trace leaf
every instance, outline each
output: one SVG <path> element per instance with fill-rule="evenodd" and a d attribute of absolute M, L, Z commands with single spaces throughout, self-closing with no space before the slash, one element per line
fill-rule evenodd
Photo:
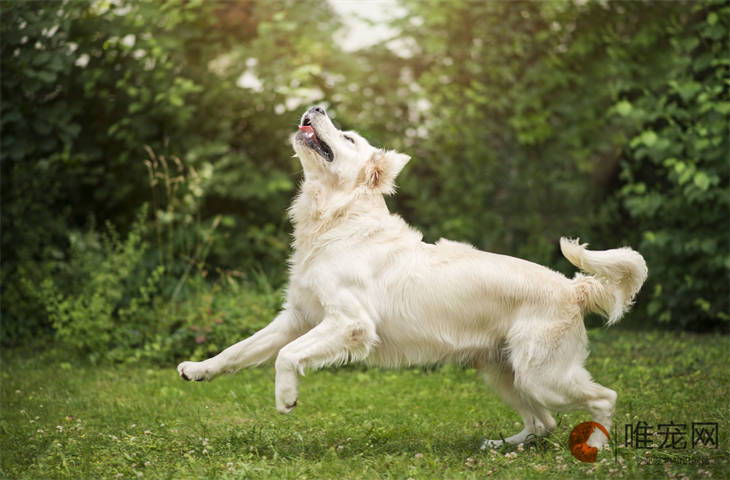
<path fill-rule="evenodd" d="M 632 112 L 633 108 L 632 104 L 625 100 L 623 100 L 619 102 L 614 106 L 615 111 L 621 115 L 622 116 L 627 116 Z"/>
<path fill-rule="evenodd" d="M 684 102 L 688 102 L 693 99 L 698 92 L 702 89 L 702 85 L 700 83 L 692 81 L 685 82 L 669 82 L 675 90 L 680 96 Z"/>
<path fill-rule="evenodd" d="M 36 73 L 36 75 L 39 79 L 45 83 L 53 83 L 56 81 L 57 75 L 55 72 L 51 71 L 43 70 L 41 70 Z"/>
<path fill-rule="evenodd" d="M 652 147 L 656 142 L 658 138 L 657 134 L 652 130 L 646 130 L 632 140 L 631 146 L 635 148 L 637 146 L 642 143 L 648 147 Z"/>
<path fill-rule="evenodd" d="M 715 111 L 723 115 L 727 115 L 730 114 L 730 102 L 718 102 L 713 105 Z"/>
<path fill-rule="evenodd" d="M 706 173 L 702 171 L 695 172 L 695 174 L 693 179 L 694 183 L 700 190 L 705 191 L 709 188 L 710 184 L 710 179 Z"/>
<path fill-rule="evenodd" d="M 52 58 L 52 54 L 46 51 L 43 51 L 34 56 L 31 62 L 32 66 L 39 67 L 50 61 Z"/>

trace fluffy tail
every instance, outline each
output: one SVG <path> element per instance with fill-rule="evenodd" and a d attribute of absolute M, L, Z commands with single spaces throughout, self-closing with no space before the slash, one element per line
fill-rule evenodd
<path fill-rule="evenodd" d="M 586 249 L 587 244 L 580 244 L 578 239 L 574 240 L 561 238 L 560 245 L 563 255 L 574 265 L 592 276 L 576 274 L 574 281 L 578 296 L 578 300 L 584 310 L 590 311 L 601 314 L 607 318 L 609 326 L 617 322 L 621 317 L 631 306 L 635 296 L 648 276 L 648 269 L 642 256 L 637 252 L 627 247 L 601 251 L 591 251 Z"/>

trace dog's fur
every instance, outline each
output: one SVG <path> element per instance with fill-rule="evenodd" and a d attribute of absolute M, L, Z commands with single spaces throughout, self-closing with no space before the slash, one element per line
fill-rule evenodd
<path fill-rule="evenodd" d="M 182 362 L 177 369 L 185 380 L 205 380 L 263 362 L 276 355 L 276 407 L 281 413 L 289 413 L 297 404 L 299 375 L 306 369 L 363 360 L 370 364 L 391 367 L 452 361 L 471 364 L 483 372 L 503 399 L 521 415 L 525 429 L 505 441 L 516 444 L 548 433 L 556 426 L 550 411 L 581 409 L 589 411 L 595 421 L 610 429 L 617 393 L 594 382 L 583 366 L 587 353 L 587 338 L 582 315 L 588 311 L 604 314 L 609 325 L 616 323 L 631 304 L 648 273 L 642 256 L 629 248 L 590 252 L 576 241 L 561 239 L 560 245 L 565 258 L 585 272 L 570 279 L 547 268 L 521 259 L 479 251 L 469 245 L 442 239 L 435 244 L 423 243 L 421 234 L 387 209 L 383 195 L 394 193 L 395 179 L 411 157 L 400 153 L 376 149 L 355 132 L 339 132 L 321 108 L 313 107 L 303 115 L 301 131 L 291 139 L 304 170 L 304 180 L 289 213 L 295 228 L 288 289 L 283 309 L 268 327 L 203 362 Z M 600 434 L 588 444 L 601 445 L 607 440 Z M 502 440 L 489 440 L 484 446 L 499 446 Z"/>

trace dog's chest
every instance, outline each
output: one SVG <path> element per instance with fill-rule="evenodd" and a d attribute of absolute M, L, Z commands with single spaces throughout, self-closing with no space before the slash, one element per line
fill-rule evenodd
<path fill-rule="evenodd" d="M 343 280 L 341 271 L 334 260 L 335 255 L 330 252 L 307 252 L 307 254 L 296 251 L 290 260 L 290 268 L 289 283 L 287 291 L 287 302 L 304 316 L 309 323 L 315 324 L 322 320 L 326 308 L 334 302 L 343 291 Z"/>
<path fill-rule="evenodd" d="M 340 241 L 322 247 L 316 251 L 304 252 L 295 251 L 290 262 L 289 287 L 287 293 L 287 301 L 308 316 L 316 319 L 321 318 L 325 310 L 351 312 L 359 306 L 365 308 L 378 293 L 385 283 L 384 264 L 389 257 L 387 248 L 381 242 L 363 241 L 356 242 Z"/>

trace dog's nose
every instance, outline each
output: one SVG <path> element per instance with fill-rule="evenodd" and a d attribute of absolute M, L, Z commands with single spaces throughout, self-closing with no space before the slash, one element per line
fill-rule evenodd
<path fill-rule="evenodd" d="M 311 121 L 314 114 L 320 114 L 326 116 L 325 109 L 319 106 L 309 108 L 302 117 L 300 125 L 305 126 L 311 125 Z"/>

